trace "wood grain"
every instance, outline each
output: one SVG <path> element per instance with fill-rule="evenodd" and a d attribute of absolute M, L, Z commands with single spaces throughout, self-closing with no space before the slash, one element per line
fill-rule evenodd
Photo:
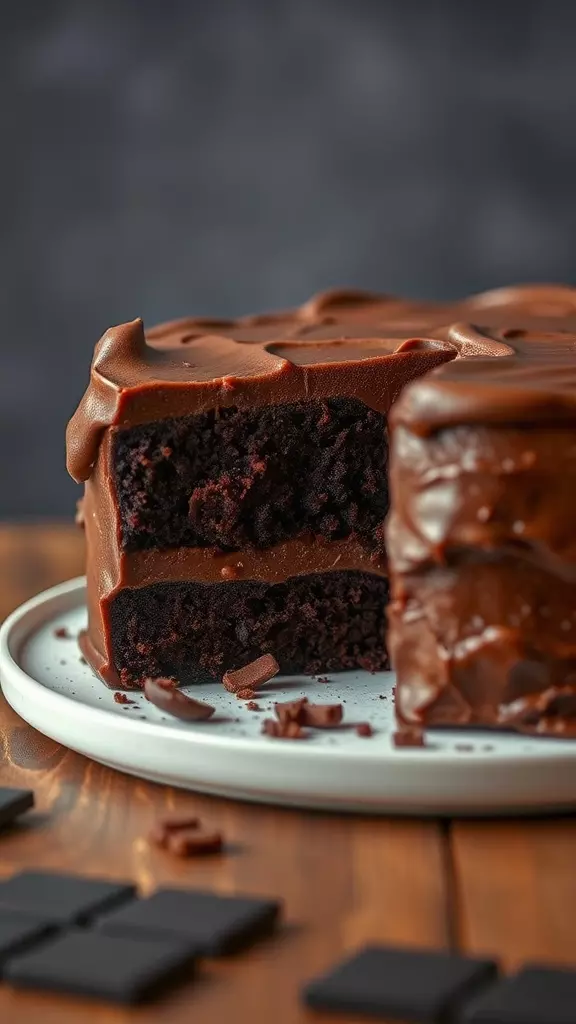
<path fill-rule="evenodd" d="M 203 797 L 136 780 L 78 756 L 31 730 L 1 701 L 0 710 L 2 741 L 1 784 L 34 788 L 38 807 L 17 827 L 3 834 L 0 844 L 0 873 L 4 876 L 24 867 L 41 867 L 135 880 L 144 894 L 161 885 L 200 886 L 227 893 L 240 892 L 278 896 L 285 900 L 287 926 L 279 937 L 228 963 L 208 963 L 199 982 L 184 986 L 157 1005 L 134 1011 L 110 1009 L 75 1000 L 13 992 L 0 985 L 0 1019 L 16 1024 L 74 1024 L 81 1019 L 89 1024 L 114 1024 L 135 1019 L 149 1022 L 213 1024 L 230 1020 L 237 1024 L 294 1024 L 312 1019 L 298 1004 L 298 986 L 358 945 L 375 940 L 439 947 L 447 944 L 450 932 L 445 874 L 445 834 L 436 823 L 296 812 Z M 82 536 L 72 527 L 0 527 L 1 615 L 43 588 L 82 571 Z M 149 846 L 145 836 L 156 816 L 171 809 L 187 809 L 224 831 L 232 849 L 226 856 L 182 862 Z"/>
<path fill-rule="evenodd" d="M 576 818 L 546 819 L 522 821 L 460 822 L 452 825 L 452 847 L 458 915 L 458 931 L 462 948 L 475 952 L 498 952 L 508 967 L 514 968 L 524 961 L 554 962 L 576 966 Z"/>

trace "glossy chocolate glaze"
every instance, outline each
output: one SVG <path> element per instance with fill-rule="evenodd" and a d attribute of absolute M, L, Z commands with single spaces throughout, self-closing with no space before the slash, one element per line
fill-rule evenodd
<path fill-rule="evenodd" d="M 576 290 L 551 286 L 505 289 L 476 299 L 478 325 L 456 323 L 443 332 L 448 339 L 490 338 L 510 345 L 514 353 L 499 360 L 477 359 L 452 363 L 407 388 L 392 413 L 391 491 L 393 508 L 386 531 L 393 597 L 389 612 L 389 645 L 397 673 L 397 712 L 404 723 L 488 725 L 556 736 L 576 736 L 576 384 Z"/>
<path fill-rule="evenodd" d="M 399 703 L 401 717 L 408 722 L 426 719 L 426 701 L 444 719 L 456 705 L 461 720 L 464 685 L 438 680 L 443 654 L 428 620 L 442 617 L 445 597 L 427 597 L 430 618 L 417 602 L 428 593 L 418 581 L 452 555 L 452 531 L 457 520 L 474 552 L 491 551 L 495 595 L 503 579 L 515 581 L 516 566 L 499 565 L 501 544 L 519 521 L 535 532 L 545 520 L 556 541 L 535 539 L 531 558 L 554 579 L 566 576 L 565 522 L 575 516 L 570 497 L 562 496 L 554 466 L 566 440 L 574 410 L 574 336 L 576 329 L 576 289 L 548 285 L 501 289 L 448 305 L 424 304 L 355 291 L 333 291 L 315 297 L 297 310 L 230 321 L 188 319 L 171 322 L 146 333 L 140 320 L 109 330 L 96 348 L 89 387 L 67 431 L 68 465 L 73 478 L 86 481 L 86 517 L 90 627 L 83 647 L 92 665 L 113 683 L 107 609 L 115 593 L 124 586 L 144 586 L 158 580 L 243 578 L 276 582 L 297 574 L 344 568 L 386 574 L 386 565 L 373 562 L 352 537 L 322 545 L 304 537 L 265 551 L 216 556 L 198 548 L 126 555 L 121 551 L 118 515 L 111 479 L 111 436 L 115 428 L 227 405 L 250 406 L 338 396 L 353 397 L 386 414 L 405 385 L 417 378 L 426 377 L 409 387 L 393 412 L 398 452 L 465 424 L 480 431 L 512 428 L 504 443 L 526 462 L 537 443 L 523 447 L 514 432 L 518 425 L 540 423 L 557 427 L 562 437 L 546 441 L 557 500 L 551 513 L 535 476 L 529 498 L 541 493 L 537 523 L 516 508 L 515 455 L 501 454 L 508 473 L 495 474 L 492 448 L 479 453 L 472 474 L 480 491 L 500 480 L 496 503 L 501 509 L 504 493 L 510 508 L 494 522 L 470 507 L 469 478 L 461 495 L 457 482 L 467 474 L 467 446 L 446 465 L 446 491 L 430 489 L 429 506 L 417 497 L 439 470 L 433 456 L 419 451 L 395 455 L 394 504 L 389 543 L 393 559 L 395 599 L 391 612 L 392 636 L 400 678 Z M 452 645 L 467 679 L 477 678 L 480 663 L 474 642 L 458 647 L 466 602 L 458 601 L 446 645 Z M 563 646 L 555 646 L 549 676 L 557 690 L 574 652 L 567 637 Z M 488 633 L 492 651 L 504 650 L 516 665 L 518 642 Z M 457 564 L 450 584 L 437 592 L 457 594 L 461 578 L 469 589 L 475 575 L 460 573 Z M 531 597 L 542 584 L 537 573 L 524 583 Z M 550 633 L 543 627 L 535 642 L 539 652 Z M 519 630 L 515 625 L 490 622 L 490 629 Z M 488 711 L 475 711 L 470 720 L 489 720 Z M 437 660 L 431 657 L 431 636 L 435 638 Z"/>

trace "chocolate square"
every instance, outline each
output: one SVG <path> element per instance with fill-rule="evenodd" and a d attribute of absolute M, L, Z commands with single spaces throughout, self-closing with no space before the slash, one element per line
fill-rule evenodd
<path fill-rule="evenodd" d="M 11 823 L 19 816 L 34 806 L 34 793 L 30 790 L 0 787 L 0 828 Z"/>
<path fill-rule="evenodd" d="M 0 969 L 15 951 L 21 951 L 43 940 L 52 933 L 53 927 L 42 920 L 30 916 L 8 911 L 0 911 Z"/>
<path fill-rule="evenodd" d="M 144 938 L 135 939 L 107 936 L 97 932 L 72 931 L 48 941 L 39 948 L 16 957 L 5 967 L 5 980 L 18 988 L 50 990 L 94 998 L 121 1004 L 133 1004 L 151 997 L 168 984 L 191 974 L 194 954 L 189 945 L 159 938 Z"/>
<path fill-rule="evenodd" d="M 109 909 L 134 897 L 136 889 L 133 885 L 53 872 L 24 871 L 0 883 L 0 909 L 11 910 L 37 917 L 47 922 L 61 925 L 88 922 L 98 913 Z"/>
<path fill-rule="evenodd" d="M 422 1022 L 440 1022 L 453 1015 L 471 993 L 481 986 L 487 984 L 496 976 L 497 966 L 493 961 L 468 959 L 448 952 L 374 947 L 365 948 L 304 988 L 303 999 L 308 1006 L 322 1010 Z"/>
<path fill-rule="evenodd" d="M 503 979 L 471 1004 L 462 1019 L 465 1024 L 576 1024 L 576 971 L 535 966 L 526 966 L 516 975 Z"/>
<path fill-rule="evenodd" d="M 209 956 L 228 955 L 246 947 L 273 929 L 280 911 L 280 904 L 274 900 L 232 896 L 222 896 L 214 893 L 192 890 L 163 889 L 156 892 L 150 898 L 134 902 L 103 917 L 97 923 L 97 927 L 108 934 L 119 934 L 137 936 L 154 936 L 185 940 L 194 944 L 202 954 Z"/>

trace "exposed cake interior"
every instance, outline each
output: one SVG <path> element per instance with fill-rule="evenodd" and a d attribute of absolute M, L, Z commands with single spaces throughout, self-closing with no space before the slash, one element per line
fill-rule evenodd
<path fill-rule="evenodd" d="M 264 548 L 307 532 L 332 540 L 355 534 L 369 550 L 383 550 L 382 525 L 388 509 L 387 461 L 388 449 L 386 417 L 352 398 L 334 398 L 245 409 L 230 407 L 116 430 L 113 454 L 115 481 L 121 519 L 124 551 L 178 547 L 215 547 L 225 550 L 240 550 L 247 545 Z"/>
<path fill-rule="evenodd" d="M 284 673 L 316 673 L 361 667 L 372 672 L 389 667 L 384 636 L 388 580 L 364 572 L 333 572 L 294 577 L 279 585 L 238 581 L 210 584 L 191 582 L 154 584 L 141 588 L 125 588 L 111 600 L 110 617 L 114 663 L 123 684 L 139 685 L 146 676 L 170 676 L 185 684 L 220 679 L 225 668 L 242 666 L 267 651 L 274 653 Z"/>

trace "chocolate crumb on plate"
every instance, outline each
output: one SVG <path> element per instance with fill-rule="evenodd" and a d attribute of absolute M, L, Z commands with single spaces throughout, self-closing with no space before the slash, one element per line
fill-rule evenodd
<path fill-rule="evenodd" d="M 177 718 L 188 721 L 199 721 L 208 719 L 214 714 L 215 708 L 207 703 L 196 700 L 187 696 L 179 690 L 171 679 L 161 678 L 145 680 L 144 691 L 146 698 L 156 707 Z"/>
<path fill-rule="evenodd" d="M 418 726 L 405 726 L 394 733 L 392 737 L 394 748 L 426 747 L 424 733 L 422 728 Z"/>
<path fill-rule="evenodd" d="M 53 634 L 55 638 L 62 639 L 71 639 L 71 634 L 66 626 L 62 626 L 54 629 Z"/>
<path fill-rule="evenodd" d="M 248 688 L 237 691 L 235 695 L 239 700 L 246 700 L 248 701 L 253 700 L 256 695 L 255 690 L 251 688 Z"/>
<path fill-rule="evenodd" d="M 134 705 L 136 702 L 128 698 L 126 694 L 122 691 L 115 691 L 113 698 L 115 703 L 122 705 Z"/>
<path fill-rule="evenodd" d="M 274 712 L 280 724 L 285 725 L 291 722 L 299 724 L 303 724 L 303 708 L 308 702 L 308 697 L 303 697 L 297 700 L 279 703 L 274 703 Z"/>
<path fill-rule="evenodd" d="M 361 722 L 356 727 L 356 734 L 360 737 L 367 738 L 371 738 L 373 735 L 373 729 L 370 723 L 366 722 Z"/>
<path fill-rule="evenodd" d="M 257 702 L 253 700 L 249 700 L 246 706 L 247 710 L 255 712 L 263 710 Z"/>
<path fill-rule="evenodd" d="M 308 738 L 309 733 L 302 729 L 301 725 L 296 721 L 290 720 L 282 722 L 271 719 L 265 719 L 262 723 L 262 733 L 270 737 L 280 739 L 293 739 L 298 740 Z"/>
<path fill-rule="evenodd" d="M 223 685 L 229 692 L 234 693 L 248 689 L 255 689 L 272 679 L 279 671 L 279 665 L 273 655 L 266 654 L 239 669 L 226 671 L 223 677 Z"/>
<path fill-rule="evenodd" d="M 342 723 L 343 715 L 343 711 L 342 704 L 317 704 L 308 702 L 303 706 L 302 713 L 302 724 L 314 728 L 334 728 Z"/>
<path fill-rule="evenodd" d="M 341 724 L 343 716 L 342 704 L 318 704 L 310 703 L 308 698 L 304 697 L 299 700 L 275 704 L 274 708 L 276 716 L 281 724 L 285 724 L 289 722 L 295 722 L 301 725 L 313 728 L 332 728 Z"/>

